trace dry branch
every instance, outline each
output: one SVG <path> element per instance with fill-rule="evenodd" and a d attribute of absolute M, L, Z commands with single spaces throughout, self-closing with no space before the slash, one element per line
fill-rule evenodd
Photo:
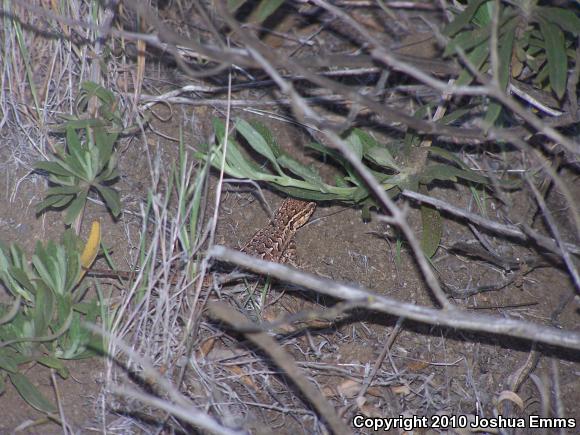
<path fill-rule="evenodd" d="M 307 380 L 292 358 L 274 339 L 264 332 L 246 332 L 245 336 L 269 356 L 285 373 L 296 385 L 327 422 L 334 433 L 338 435 L 345 435 L 351 433 L 325 398 L 315 386 Z M 243 315 L 222 302 L 213 302 L 208 305 L 208 309 L 210 314 L 213 318 L 229 325 L 234 331 L 241 330 L 252 327 L 252 323 Z"/>
<path fill-rule="evenodd" d="M 403 302 L 365 290 L 318 277 L 286 266 L 257 259 L 231 249 L 220 246 L 213 246 L 208 253 L 212 257 L 227 262 L 233 263 L 258 273 L 268 275 L 280 280 L 304 287 L 316 292 L 345 301 L 356 302 L 360 308 L 367 309 L 432 325 L 505 336 L 572 349 L 580 350 L 580 333 L 543 326 L 528 322 L 475 313 L 457 309 L 449 310 L 440 310 Z"/>

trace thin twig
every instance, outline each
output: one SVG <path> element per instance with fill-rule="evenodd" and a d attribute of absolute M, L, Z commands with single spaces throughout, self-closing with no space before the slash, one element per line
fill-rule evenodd
<path fill-rule="evenodd" d="M 561 253 L 561 255 L 572 278 L 577 291 L 580 291 L 580 277 L 572 259 L 570 253 L 562 239 L 560 232 L 553 217 L 544 200 L 544 199 L 534 184 L 529 178 L 528 174 L 526 172 L 525 178 L 528 185 L 532 191 L 537 202 L 542 212 L 542 215 L 545 220 L 548 227 L 556 240 Z"/>
<path fill-rule="evenodd" d="M 530 229 L 523 231 L 518 226 L 514 225 L 502 224 L 498 222 L 492 221 L 476 214 L 467 211 L 458 207 L 453 206 L 441 200 L 409 190 L 403 190 L 402 195 L 408 198 L 431 205 L 436 208 L 450 213 L 456 216 L 464 218 L 483 228 L 522 241 L 528 241 L 532 237 L 534 241 L 544 248 L 560 256 L 560 251 L 555 240 L 544 236 Z M 564 245 L 569 252 L 580 255 L 580 247 L 569 243 L 564 243 Z M 377 216 L 379 220 L 385 217 Z"/>
<path fill-rule="evenodd" d="M 391 332 L 387 341 L 385 344 L 381 353 L 377 359 L 370 374 L 366 378 L 357 396 L 357 399 L 361 399 L 366 393 L 370 385 L 381 367 L 383 362 L 399 333 L 401 331 L 404 318 L 400 317 L 397 321 L 395 326 Z"/>

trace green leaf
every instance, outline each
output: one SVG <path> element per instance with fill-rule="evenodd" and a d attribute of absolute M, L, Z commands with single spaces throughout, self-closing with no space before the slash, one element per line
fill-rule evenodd
<path fill-rule="evenodd" d="M 52 356 L 41 356 L 36 360 L 41 364 L 49 368 L 54 368 L 57 372 L 63 379 L 67 379 L 70 373 L 61 360 Z"/>
<path fill-rule="evenodd" d="M 67 156 L 66 161 L 67 167 L 79 178 L 86 181 L 92 181 L 93 170 L 90 153 L 86 149 L 82 148 L 78 149 L 73 147 L 69 147 L 70 154 Z"/>
<path fill-rule="evenodd" d="M 451 37 L 469 24 L 479 8 L 482 4 L 490 0 L 475 0 L 470 2 L 469 6 L 462 12 L 444 29 L 443 34 L 449 37 Z"/>
<path fill-rule="evenodd" d="M 80 261 L 80 255 L 78 251 L 72 251 L 72 252 L 65 247 L 64 250 L 64 259 L 62 260 L 63 264 L 63 270 L 62 274 L 64 280 L 62 284 L 65 293 L 69 293 L 73 291 L 78 283 L 81 270 Z"/>
<path fill-rule="evenodd" d="M 17 267 L 12 267 L 10 270 L 10 275 L 22 286 L 27 289 L 34 289 L 34 287 L 28 276 L 25 271 Z"/>
<path fill-rule="evenodd" d="M 107 133 L 104 128 L 96 128 L 93 129 L 95 144 L 99 152 L 99 166 L 104 167 L 109 160 L 113 151 L 114 145 L 117 139 L 118 135 L 116 134 Z"/>
<path fill-rule="evenodd" d="M 18 371 L 18 367 L 16 362 L 6 350 L 2 348 L 0 348 L 0 369 L 5 370 L 12 373 L 17 373 Z"/>
<path fill-rule="evenodd" d="M 86 81 L 81 84 L 81 90 L 87 94 L 83 96 L 88 99 L 96 95 L 102 103 L 106 105 L 110 106 L 114 104 L 115 100 L 114 94 L 109 90 L 94 82 Z"/>
<path fill-rule="evenodd" d="M 276 156 L 263 136 L 250 124 L 243 119 L 239 119 L 236 123 L 235 128 L 246 140 L 251 147 L 257 152 L 268 159 L 280 175 L 284 175 L 277 161 Z"/>
<path fill-rule="evenodd" d="M 419 187 L 419 180 L 417 176 L 413 174 L 400 173 L 394 176 L 389 179 L 389 183 L 396 185 L 396 187 L 402 191 L 406 189 L 414 191 L 418 191 Z"/>
<path fill-rule="evenodd" d="M 54 161 L 64 168 L 68 173 L 67 177 L 73 178 L 75 177 L 80 179 L 84 179 L 84 174 L 83 169 L 79 162 L 77 162 L 75 158 L 69 154 L 66 157 L 66 161 L 58 159 Z M 61 178 L 65 177 L 60 176 Z M 57 174 L 50 174 L 53 175 Z"/>
<path fill-rule="evenodd" d="M 489 56 L 489 45 L 484 43 L 478 46 L 468 53 L 467 57 L 475 69 L 480 70 L 483 65 Z M 472 81 L 474 77 L 468 69 L 464 68 L 455 83 L 456 86 L 460 86 L 469 85 Z"/>
<path fill-rule="evenodd" d="M 456 167 L 444 164 L 434 164 L 426 167 L 424 171 L 420 175 L 420 184 L 428 184 L 435 180 L 456 182 L 458 177 L 459 178 L 481 184 L 489 184 L 488 179 L 475 173 L 470 170 L 457 169 Z"/>
<path fill-rule="evenodd" d="M 111 183 L 120 177 L 119 170 L 115 168 L 116 162 L 114 164 L 108 165 L 106 169 L 94 180 L 95 184 Z M 115 156 L 115 154 L 112 155 Z"/>
<path fill-rule="evenodd" d="M 22 297 L 18 295 L 7 310 L 4 310 L 3 304 L 0 304 L 0 326 L 7 323 L 11 322 L 18 313 L 21 308 Z M 1 347 L 0 349 L 0 357 L 1 355 Z"/>
<path fill-rule="evenodd" d="M 35 288 L 26 276 L 25 272 L 18 268 L 14 267 L 15 268 L 11 268 L 10 273 L 0 274 L 0 279 L 6 286 L 10 292 L 14 296 L 20 296 L 29 302 L 32 302 L 34 299 Z M 25 279 L 26 285 L 18 281 L 21 277 Z"/>
<path fill-rule="evenodd" d="M 351 130 L 351 134 L 358 136 L 362 145 L 362 151 L 363 155 L 365 154 L 370 150 L 374 148 L 382 148 L 383 146 L 372 136 L 364 130 L 357 128 Z"/>
<path fill-rule="evenodd" d="M 276 158 L 283 154 L 283 153 L 275 138 L 273 136 L 270 129 L 261 123 L 251 119 L 250 123 L 253 128 L 262 136 L 276 157 Z"/>
<path fill-rule="evenodd" d="M 390 152 L 387 148 L 381 147 L 381 148 L 377 147 L 369 150 L 365 155 L 366 158 L 371 161 L 380 166 L 400 172 L 400 167 L 396 163 Z"/>
<path fill-rule="evenodd" d="M 314 150 L 320 153 L 324 156 L 329 156 L 333 158 L 337 162 L 343 166 L 344 166 L 348 163 L 343 156 L 339 153 L 321 144 L 314 142 L 309 143 L 305 146 Z"/>
<path fill-rule="evenodd" d="M 370 222 L 371 218 L 371 208 L 376 208 L 377 206 L 376 202 L 370 198 L 368 198 L 362 202 L 361 207 L 361 214 L 363 222 Z"/>
<path fill-rule="evenodd" d="M 504 33 L 499 39 L 498 55 L 499 65 L 499 82 L 502 90 L 506 90 L 509 83 L 510 75 L 510 69 L 512 58 L 513 46 L 518 20 L 511 20 L 508 24 L 504 26 Z"/>
<path fill-rule="evenodd" d="M 35 328 L 35 336 L 44 336 L 49 334 L 48 328 L 51 323 L 54 309 L 54 299 L 52 291 L 42 283 L 38 284 L 33 315 Z"/>
<path fill-rule="evenodd" d="M 494 101 L 490 101 L 484 120 L 485 125 L 489 127 L 497 120 L 500 115 L 502 110 L 502 105 Z"/>
<path fill-rule="evenodd" d="M 56 409 L 53 404 L 48 401 L 40 391 L 23 375 L 19 373 L 12 373 L 8 375 L 13 385 L 24 400 L 30 405 L 41 412 L 52 413 L 56 412 Z"/>
<path fill-rule="evenodd" d="M 27 261 L 23 250 L 16 244 L 12 244 L 10 247 L 10 255 L 12 259 L 14 266 L 27 271 L 29 270 Z"/>
<path fill-rule="evenodd" d="M 464 116 L 470 113 L 478 105 L 474 104 L 467 104 L 461 108 L 457 109 L 442 117 L 438 122 L 442 124 L 447 125 L 451 124 L 459 119 Z"/>
<path fill-rule="evenodd" d="M 68 317 L 72 317 L 73 312 L 72 305 L 72 297 L 70 293 L 65 295 L 59 295 L 56 302 L 57 316 L 56 316 L 59 322 L 63 322 L 63 318 L 64 319 L 68 319 Z M 58 325 L 54 325 L 56 329 L 56 327 L 62 326 L 62 324 Z M 64 323 L 66 323 L 66 320 L 64 320 Z"/>
<path fill-rule="evenodd" d="M 52 196 L 40 202 L 35 208 L 35 211 L 38 215 L 46 209 L 51 207 L 58 208 L 63 207 L 69 204 L 73 200 L 74 196 L 64 195 L 55 195 L 57 196 Z"/>
<path fill-rule="evenodd" d="M 351 132 L 346 139 L 345 142 L 353 152 L 359 161 L 362 160 L 363 152 L 363 144 L 361 138 L 357 132 Z"/>
<path fill-rule="evenodd" d="M 52 184 L 56 185 L 72 187 L 77 186 L 80 182 L 78 177 L 74 176 L 68 176 L 66 177 L 58 176 L 54 174 L 49 174 L 49 180 Z"/>
<path fill-rule="evenodd" d="M 99 119 L 92 118 L 84 119 L 80 119 L 76 118 L 68 120 L 64 125 L 64 128 L 83 129 L 97 127 L 105 125 L 103 121 Z"/>
<path fill-rule="evenodd" d="M 227 3 L 228 10 L 232 13 L 233 13 L 247 1 L 248 0 L 228 0 Z"/>
<path fill-rule="evenodd" d="M 223 144 L 224 140 L 225 132 L 225 124 L 218 118 L 214 117 L 213 119 L 212 117 L 212 123 L 215 135 L 216 135 L 216 140 L 215 142 L 219 145 Z"/>
<path fill-rule="evenodd" d="M 51 239 L 46 243 L 46 255 L 44 261 L 54 282 L 52 289 L 57 293 L 62 292 L 64 287 L 64 283 L 66 274 L 65 265 L 65 255 L 63 247 L 54 243 Z"/>
<path fill-rule="evenodd" d="M 499 84 L 502 91 L 506 90 L 509 83 L 510 75 L 510 70 L 512 59 L 513 44 L 515 36 L 517 20 L 512 20 L 508 26 L 506 32 L 499 40 L 498 55 L 498 62 L 499 60 L 498 71 L 499 76 L 498 78 Z M 492 101 L 489 106 L 484 121 L 489 126 L 493 125 L 501 113 L 502 107 L 499 103 Z"/>
<path fill-rule="evenodd" d="M 486 42 L 490 38 L 491 30 L 489 26 L 483 28 L 472 30 L 468 30 L 458 33 L 448 44 L 443 53 L 443 58 L 455 53 L 458 47 L 462 49 L 466 52 L 477 46 Z"/>
<path fill-rule="evenodd" d="M 243 173 L 237 169 L 233 168 L 232 166 L 228 164 L 227 159 L 224 165 L 224 172 L 233 177 L 240 178 L 247 178 L 247 174 Z M 221 166 L 222 162 L 221 157 L 221 153 L 217 151 L 213 151 L 210 156 L 210 162 L 211 166 L 217 170 L 221 170 Z M 197 158 L 204 158 L 206 157 L 202 155 L 202 156 Z"/>
<path fill-rule="evenodd" d="M 442 148 L 431 146 L 429 149 L 429 153 L 443 158 L 447 160 L 455 163 L 461 168 L 466 170 L 470 170 L 469 166 L 466 165 L 458 156 L 451 152 Z"/>
<path fill-rule="evenodd" d="M 69 147 L 73 147 L 79 149 L 81 148 L 81 141 L 75 129 L 69 126 L 67 126 L 66 131 L 66 140 Z"/>
<path fill-rule="evenodd" d="M 243 154 L 237 142 L 232 140 L 228 140 L 226 159 L 227 164 L 233 168 L 236 171 L 242 174 L 242 178 L 258 178 L 262 175 L 267 173 L 263 171 L 252 161 L 247 159 Z M 219 162 L 217 166 L 219 169 Z"/>
<path fill-rule="evenodd" d="M 76 155 L 86 150 L 86 148 L 76 134 L 76 130 L 70 127 L 67 127 L 66 131 L 71 133 L 67 135 L 67 145 L 66 150 L 68 151 L 68 155 Z M 65 152 L 59 152 L 58 155 L 64 159 Z"/>
<path fill-rule="evenodd" d="M 59 163 L 55 161 L 39 161 L 34 164 L 35 169 L 39 169 L 47 172 L 50 174 L 54 174 L 65 177 L 73 175 L 69 170 L 65 168 Z"/>
<path fill-rule="evenodd" d="M 121 211 L 121 203 L 120 199 L 119 194 L 114 188 L 100 185 L 95 186 L 99 193 L 102 197 L 106 205 L 110 210 L 113 216 L 116 218 L 120 215 Z"/>
<path fill-rule="evenodd" d="M 341 176 L 337 174 L 335 174 L 334 177 L 334 182 L 337 187 L 346 188 L 346 187 L 350 187 L 350 183 L 349 183 Z"/>
<path fill-rule="evenodd" d="M 438 210 L 430 206 L 422 205 L 421 208 L 422 228 L 421 247 L 426 257 L 431 258 L 436 252 L 440 244 L 443 232 L 443 225 L 441 216 Z"/>
<path fill-rule="evenodd" d="M 539 6 L 534 9 L 536 17 L 542 17 L 549 22 L 559 26 L 562 30 L 578 35 L 580 34 L 580 19 L 576 13 L 571 10 L 567 10 L 563 8 Z"/>
<path fill-rule="evenodd" d="M 87 191 L 83 189 L 70 204 L 67 208 L 64 218 L 64 222 L 68 225 L 72 224 L 77 217 L 82 211 L 85 205 L 87 197 Z"/>
<path fill-rule="evenodd" d="M 413 147 L 419 145 L 421 139 L 417 133 L 414 130 L 408 129 L 405 135 L 401 149 L 401 151 L 405 157 L 408 157 Z M 417 119 L 423 119 L 429 112 L 435 110 L 435 103 L 429 103 L 419 107 L 414 113 L 413 117 Z"/>
<path fill-rule="evenodd" d="M 478 9 L 474 15 L 472 22 L 476 25 L 481 26 L 486 26 L 490 24 L 492 20 L 494 3 L 493 1 L 488 1 Z"/>
<path fill-rule="evenodd" d="M 548 64 L 548 69 L 551 88 L 560 100 L 563 96 L 566 90 L 567 68 L 567 62 L 565 42 L 564 36 L 559 27 L 552 23 L 543 19 L 539 19 L 540 27 L 546 46 L 546 52 Z"/>
<path fill-rule="evenodd" d="M 308 182 L 319 188 L 321 188 L 324 184 L 321 177 L 318 172 L 313 169 L 309 166 L 304 165 L 292 157 L 284 154 L 278 158 L 278 163 L 283 167 L 289 170 L 303 179 Z"/>
<path fill-rule="evenodd" d="M 245 158 L 241 151 L 240 146 L 235 140 L 228 139 L 226 159 L 226 172 L 230 175 L 239 178 L 248 178 L 261 179 L 268 174 L 262 171 L 260 167 L 253 162 Z M 216 138 L 217 145 L 224 145 L 225 129 L 224 123 L 219 118 L 213 118 L 212 121 Z M 211 155 L 211 163 L 218 171 L 221 167 L 221 149 L 215 149 Z"/>
<path fill-rule="evenodd" d="M 82 188 L 79 186 L 55 186 L 57 187 L 52 187 L 48 188 L 46 192 L 46 196 L 65 195 L 76 195 L 80 192 Z"/>
<path fill-rule="evenodd" d="M 362 153 L 364 157 L 380 166 L 386 167 L 390 169 L 399 170 L 399 169 L 388 147 L 385 146 L 378 142 L 375 138 L 365 131 L 358 128 L 354 128 L 351 134 L 357 136 L 362 146 Z"/>
<path fill-rule="evenodd" d="M 542 88 L 545 81 L 548 79 L 549 75 L 549 67 L 547 63 L 544 63 L 543 65 L 537 73 L 536 77 L 533 80 L 533 84 L 540 88 Z"/>
<path fill-rule="evenodd" d="M 57 284 L 56 276 L 55 278 L 51 273 L 53 269 L 51 263 L 50 258 L 40 243 L 41 242 L 37 242 L 36 246 L 35 253 L 32 258 L 32 262 L 34 266 L 36 271 L 43 282 L 51 288 L 56 290 Z"/>
<path fill-rule="evenodd" d="M 280 7 L 284 2 L 284 0 L 262 0 L 260 3 L 256 12 L 256 22 L 262 23 Z"/>
<path fill-rule="evenodd" d="M 358 186 L 354 191 L 352 196 L 352 200 L 356 203 L 358 203 L 369 197 L 369 192 L 366 186 Z"/>
<path fill-rule="evenodd" d="M 295 197 L 307 200 L 318 201 L 325 201 L 340 200 L 345 201 L 352 200 L 352 195 L 354 194 L 355 188 L 348 189 L 352 192 L 350 196 L 338 194 L 330 193 L 326 193 L 315 190 L 310 190 L 296 187 L 288 186 L 273 185 L 276 189 L 289 195 Z"/>

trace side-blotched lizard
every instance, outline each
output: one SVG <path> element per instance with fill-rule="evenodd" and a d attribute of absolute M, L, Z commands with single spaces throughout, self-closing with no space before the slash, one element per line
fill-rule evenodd
<path fill-rule="evenodd" d="M 266 226 L 256 232 L 250 240 L 241 248 L 241 252 L 271 262 L 296 264 L 295 260 L 296 254 L 294 237 L 298 229 L 306 224 L 316 208 L 316 203 L 292 198 L 283 200 L 274 217 Z M 128 279 L 134 276 L 134 272 L 117 271 L 113 275 L 123 277 Z M 92 269 L 90 274 L 97 275 L 110 275 L 111 271 L 104 271 Z M 208 275 L 203 280 L 204 286 L 211 286 L 212 278 Z"/>
<path fill-rule="evenodd" d="M 316 203 L 292 198 L 286 198 L 282 203 L 267 226 L 257 231 L 253 236 L 243 247 L 241 251 L 245 253 L 265 260 L 274 262 L 295 264 L 296 251 L 295 250 L 295 241 L 294 237 L 298 229 L 307 223 L 316 208 Z"/>

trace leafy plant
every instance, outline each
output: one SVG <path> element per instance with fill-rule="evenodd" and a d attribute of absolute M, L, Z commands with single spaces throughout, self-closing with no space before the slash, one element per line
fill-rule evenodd
<path fill-rule="evenodd" d="M 96 299 L 88 302 L 81 302 L 88 286 L 83 280 L 84 270 L 94 260 L 100 237 L 100 225 L 94 222 L 88 242 L 82 254 L 80 242 L 71 229 L 65 231 L 60 245 L 51 241 L 44 244 L 38 242 L 30 263 L 26 258 L 21 248 L 14 244 L 9 247 L 0 244 L 0 281 L 15 299 L 13 304 L 7 308 L 0 303 L 0 395 L 5 387 L 5 380 L 9 380 L 27 403 L 41 411 L 54 412 L 54 407 L 27 378 L 20 368 L 23 364 L 38 363 L 55 370 L 65 379 L 69 373 L 61 360 L 85 358 L 93 355 L 102 349 L 102 340 L 81 326 L 82 321 L 94 322 L 103 315 Z"/>
<path fill-rule="evenodd" d="M 259 165 L 246 155 L 239 142 L 231 137 L 228 137 L 224 171 L 230 176 L 268 182 L 273 187 L 292 196 L 310 200 L 321 201 L 335 200 L 363 205 L 363 217 L 368 218 L 370 207 L 377 205 L 365 184 L 356 173 L 348 161 L 337 152 L 318 143 L 312 143 L 307 146 L 319 155 L 332 159 L 342 170 L 342 175 L 336 177 L 333 184 L 325 182 L 320 174 L 315 168 L 303 164 L 283 150 L 277 143 L 268 129 L 259 123 L 237 120 L 234 129 L 255 152 L 267 159 L 268 165 Z M 382 145 L 368 133 L 355 127 L 345 138 L 346 143 L 367 166 L 384 189 L 394 196 L 404 189 L 419 190 L 420 186 L 427 186 L 436 181 L 447 181 L 456 182 L 460 179 L 485 185 L 489 183 L 487 178 L 472 171 L 458 158 L 449 151 L 436 147 L 420 148 L 416 146 L 417 136 L 410 133 L 405 144 Z M 214 168 L 220 167 L 224 150 L 225 138 L 225 127 L 219 119 L 213 120 L 217 143 L 223 146 L 210 147 L 204 144 L 197 154 L 198 158 L 208 159 Z M 432 237 L 426 254 L 433 255 L 441 237 L 441 230 L 434 221 L 433 213 L 424 212 L 424 235 L 437 231 L 438 236 Z M 417 158 L 413 150 L 419 150 L 446 162 L 431 162 L 427 165 L 416 164 Z M 450 121 L 444 117 L 441 122 Z M 425 222 L 433 222 L 426 226 Z"/>
<path fill-rule="evenodd" d="M 575 37 L 580 36 L 580 19 L 574 10 L 548 6 L 540 6 L 536 0 L 526 0 L 518 2 L 500 2 L 497 45 L 499 84 L 505 91 L 511 78 L 532 79 L 537 88 L 548 87 L 560 101 L 565 93 L 569 58 L 577 62 L 575 52 L 571 46 Z M 494 0 L 469 0 L 464 10 L 458 12 L 454 20 L 442 32 L 450 39 L 443 56 L 455 55 L 460 48 L 466 55 L 472 66 L 482 73 L 486 73 L 491 69 L 490 40 L 492 32 Z M 486 121 L 491 125 L 497 120 L 501 112 L 501 106 L 495 102 L 491 102 L 486 115 Z M 457 86 L 469 84 L 475 77 L 466 67 L 456 81 Z"/>
<path fill-rule="evenodd" d="M 70 224 L 82 214 L 90 190 L 96 191 L 102 198 L 114 217 L 119 217 L 121 206 L 118 192 L 110 186 L 118 179 L 117 157 L 114 147 L 122 124 L 113 94 L 109 91 L 93 83 L 85 82 L 82 86 L 81 93 L 76 106 L 86 112 L 89 106 L 89 101 L 97 99 L 99 105 L 95 117 L 87 113 L 80 116 L 71 117 L 62 127 L 66 135 L 66 148 L 58 148 L 50 161 L 36 163 L 36 168 L 47 172 L 52 186 L 47 190 L 46 197 L 37 207 L 36 212 L 40 213 L 48 208 L 66 208 L 65 223 Z"/>

